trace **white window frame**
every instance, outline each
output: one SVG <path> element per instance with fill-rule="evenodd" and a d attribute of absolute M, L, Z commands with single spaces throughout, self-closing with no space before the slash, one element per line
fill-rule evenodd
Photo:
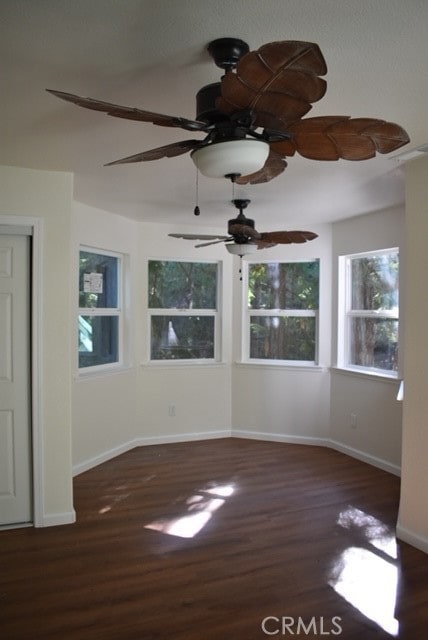
<path fill-rule="evenodd" d="M 399 305 L 396 313 L 392 310 L 352 310 L 352 279 L 351 260 L 361 258 L 366 258 L 395 252 L 399 254 L 399 247 L 381 249 L 339 256 L 338 273 L 338 303 L 337 366 L 340 369 L 358 373 L 396 379 L 400 376 L 398 372 L 374 367 L 367 367 L 350 363 L 351 343 L 351 322 L 353 318 L 368 318 L 393 319 L 399 321 Z"/>
<path fill-rule="evenodd" d="M 146 299 L 148 321 L 147 344 L 148 363 L 152 366 L 170 366 L 195 365 L 219 363 L 221 361 L 222 345 L 221 341 L 222 331 L 221 301 L 222 299 L 221 291 L 222 275 L 222 261 L 218 260 L 183 258 L 169 258 L 150 257 L 147 261 L 147 301 Z M 149 271 L 148 266 L 150 262 L 177 262 L 203 264 L 215 264 L 217 267 L 217 282 L 216 309 L 194 309 L 160 308 L 149 308 L 149 291 L 148 287 Z M 152 325 L 152 316 L 175 316 L 179 317 L 188 316 L 202 316 L 214 318 L 214 356 L 211 358 L 188 358 L 166 359 L 152 359 L 151 355 L 152 349 L 151 341 Z"/>
<path fill-rule="evenodd" d="M 294 310 L 292 309 L 254 309 L 248 307 L 249 266 L 252 264 L 290 264 L 297 263 L 318 262 L 320 269 L 321 265 L 319 258 L 314 259 L 282 260 L 268 260 L 246 261 L 245 265 L 242 269 L 242 277 L 243 285 L 242 289 L 243 295 L 242 306 L 243 310 L 242 351 L 242 362 L 246 364 L 273 366 L 298 367 L 314 367 L 318 366 L 319 358 L 319 302 L 317 310 L 305 309 Z M 250 320 L 252 316 L 267 317 L 311 317 L 315 318 L 315 360 L 296 360 L 253 358 L 250 357 Z M 319 275 L 319 287 L 321 279 Z"/>
<path fill-rule="evenodd" d="M 80 316 L 118 317 L 118 359 L 114 362 L 83 367 L 78 366 L 78 370 L 79 376 L 83 376 L 97 373 L 114 371 L 124 366 L 124 319 L 123 314 L 124 302 L 124 262 L 125 256 L 120 253 L 112 251 L 80 244 L 78 256 L 78 279 L 80 276 L 80 252 L 86 252 L 104 256 L 113 257 L 118 260 L 117 267 L 117 307 L 95 308 L 85 308 L 79 307 L 77 313 L 77 324 Z M 79 364 L 79 352 L 77 358 Z M 77 327 L 77 334 L 79 330 Z"/>

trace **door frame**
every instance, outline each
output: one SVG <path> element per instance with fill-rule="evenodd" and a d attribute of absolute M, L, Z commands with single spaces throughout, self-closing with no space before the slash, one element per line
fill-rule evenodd
<path fill-rule="evenodd" d="M 33 510 L 33 526 L 38 527 L 44 526 L 44 461 L 43 402 L 42 396 L 43 384 L 42 375 L 43 371 L 42 364 L 43 345 L 42 318 L 42 298 L 43 266 L 42 261 L 43 219 L 35 217 L 18 215 L 12 216 L 0 215 L 0 225 L 15 227 L 31 227 L 31 257 L 30 261 L 31 269 L 30 279 L 31 285 L 31 311 L 30 315 L 31 359 L 31 375 L 30 414 L 31 418 L 33 494 L 32 498 Z"/>

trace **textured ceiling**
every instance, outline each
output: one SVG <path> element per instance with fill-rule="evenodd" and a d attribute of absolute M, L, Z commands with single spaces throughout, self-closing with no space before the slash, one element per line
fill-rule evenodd
<path fill-rule="evenodd" d="M 0 104 L 0 164 L 75 172 L 75 199 L 135 219 L 183 224 L 195 223 L 192 213 L 195 202 L 195 169 L 189 155 L 132 165 L 103 167 L 106 162 L 188 137 L 188 132 L 114 118 L 68 104 L 45 92 L 49 88 L 173 115 L 195 118 L 195 94 L 203 85 L 219 80 L 221 73 L 205 50 L 208 42 L 217 37 L 235 36 L 247 41 L 252 50 L 275 40 L 307 40 L 319 44 L 328 65 L 327 92 L 323 99 L 314 105 L 309 115 L 342 115 L 382 118 L 402 125 L 412 138 L 407 150 L 427 143 L 426 106 L 428 102 L 427 62 L 428 58 L 428 1 L 416 0 L 202 0 L 0 0 L 1 99 Z M 284 173 L 267 184 L 235 188 L 235 197 L 251 198 L 251 214 L 259 220 L 261 229 L 273 224 L 300 226 L 330 221 L 400 204 L 404 198 L 403 164 L 385 155 L 363 162 L 316 162 L 295 156 Z M 230 182 L 199 177 L 200 226 L 222 225 L 231 213 L 232 186 Z"/>

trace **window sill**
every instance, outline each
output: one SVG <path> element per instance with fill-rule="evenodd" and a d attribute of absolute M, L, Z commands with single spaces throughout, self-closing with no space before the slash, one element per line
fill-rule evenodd
<path fill-rule="evenodd" d="M 320 373 L 329 371 L 328 367 L 312 363 L 304 364 L 300 362 L 295 364 L 271 361 L 267 362 L 255 361 L 254 362 L 248 361 L 237 361 L 233 364 L 240 368 L 278 369 L 296 372 L 296 371 L 314 373 Z"/>
<path fill-rule="evenodd" d="M 122 374 L 127 373 L 133 370 L 135 368 L 132 366 L 121 366 L 112 367 L 107 369 L 101 370 L 99 369 L 95 371 L 90 370 L 89 366 L 87 371 L 83 369 L 77 372 L 73 375 L 74 381 L 82 381 L 91 379 L 109 377 Z"/>
<path fill-rule="evenodd" d="M 142 368 L 151 369 L 170 369 L 195 367 L 214 368 L 223 367 L 227 364 L 225 361 L 203 360 L 160 360 L 158 361 L 153 361 L 141 362 L 140 365 Z"/>
<path fill-rule="evenodd" d="M 399 383 L 401 379 L 398 374 L 393 373 L 391 374 L 367 370 L 354 369 L 350 368 L 338 367 L 332 367 L 331 370 L 334 373 L 352 377 L 356 377 L 362 379 L 368 380 L 369 379 L 374 379 L 388 383 Z"/>

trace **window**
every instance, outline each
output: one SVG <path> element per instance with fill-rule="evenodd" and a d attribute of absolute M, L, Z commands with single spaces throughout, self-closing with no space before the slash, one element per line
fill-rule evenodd
<path fill-rule="evenodd" d="M 399 295 L 399 254 L 397 248 L 342 257 L 340 262 L 342 289 L 341 296 L 341 316 L 342 326 L 339 332 L 339 366 L 370 372 L 377 372 L 389 375 L 397 375 L 398 365 Z"/>
<path fill-rule="evenodd" d="M 148 298 L 150 333 L 150 359 L 154 361 L 163 360 L 218 360 L 219 339 L 218 294 L 218 278 L 219 266 L 216 262 L 166 261 L 148 260 Z"/>
<path fill-rule="evenodd" d="M 121 283 L 122 259 L 120 255 L 91 249 L 82 248 L 79 255 L 79 305 L 78 328 L 79 368 L 96 367 L 101 367 L 105 368 L 121 362 L 122 306 L 122 288 Z"/>
<path fill-rule="evenodd" d="M 317 333 L 319 298 L 319 260 L 300 262 L 268 262 L 248 264 L 248 278 L 246 320 L 247 334 L 245 356 L 251 360 L 276 361 L 298 364 L 314 363 L 317 359 Z"/>

